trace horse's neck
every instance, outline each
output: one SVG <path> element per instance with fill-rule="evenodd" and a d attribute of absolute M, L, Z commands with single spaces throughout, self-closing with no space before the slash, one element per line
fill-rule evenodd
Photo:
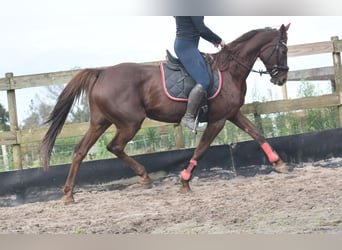
<path fill-rule="evenodd" d="M 232 42 L 234 48 L 233 49 L 240 51 L 246 51 L 247 53 L 251 53 L 255 52 L 258 53 L 263 46 L 268 43 L 272 41 L 276 32 L 276 30 L 268 29 L 263 29 L 256 31 L 253 36 L 248 37 L 248 39 L 241 41 L 238 39 Z M 248 33 L 253 33 L 251 32 L 250 32 Z"/>
<path fill-rule="evenodd" d="M 263 46 L 269 43 L 273 40 L 273 36 L 265 36 L 262 31 L 251 38 L 246 42 L 241 42 L 234 46 L 231 52 L 235 59 L 231 63 L 235 65 L 231 65 L 235 70 L 230 70 L 232 74 L 238 75 L 244 79 L 247 78 L 257 59 Z M 269 30 L 264 32 L 270 32 Z M 237 71 L 236 69 L 241 69 Z"/>
<path fill-rule="evenodd" d="M 256 36 L 249 40 L 249 42 L 244 43 L 237 47 L 233 53 L 243 62 L 251 66 L 254 64 L 258 57 L 261 49 L 265 44 L 265 39 L 259 39 L 257 34 Z"/>

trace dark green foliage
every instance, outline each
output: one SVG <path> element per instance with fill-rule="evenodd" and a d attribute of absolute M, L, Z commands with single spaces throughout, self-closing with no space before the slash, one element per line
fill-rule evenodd
<path fill-rule="evenodd" d="M 0 131 L 9 131 L 10 128 L 9 123 L 9 114 L 2 105 L 0 102 Z"/>

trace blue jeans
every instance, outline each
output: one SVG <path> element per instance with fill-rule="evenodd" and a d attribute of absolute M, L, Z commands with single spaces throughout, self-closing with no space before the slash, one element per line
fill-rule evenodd
<path fill-rule="evenodd" d="M 185 40 L 176 38 L 174 45 L 174 49 L 177 56 L 182 63 L 189 75 L 194 79 L 196 83 L 201 84 L 206 91 L 208 88 L 210 83 L 210 79 L 206 64 L 204 59 L 198 50 L 198 46 L 199 40 Z"/>

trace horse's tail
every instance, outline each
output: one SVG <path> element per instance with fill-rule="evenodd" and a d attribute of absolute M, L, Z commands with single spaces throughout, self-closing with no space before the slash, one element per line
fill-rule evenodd
<path fill-rule="evenodd" d="M 43 167 L 46 171 L 48 168 L 51 154 L 57 135 L 60 133 L 68 114 L 70 111 L 74 103 L 79 99 L 83 92 L 88 96 L 97 79 L 102 69 L 84 69 L 75 75 L 66 86 L 62 92 L 59 96 L 56 104 L 49 116 L 48 120 L 44 123 L 51 123 L 49 128 L 42 141 L 41 147 L 41 151 Z"/>

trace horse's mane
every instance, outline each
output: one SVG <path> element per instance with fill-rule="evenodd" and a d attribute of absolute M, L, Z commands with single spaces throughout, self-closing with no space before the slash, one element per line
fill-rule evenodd
<path fill-rule="evenodd" d="M 237 44 L 238 43 L 240 43 L 246 41 L 255 36 L 258 32 L 258 30 L 252 30 L 242 35 L 233 41 L 229 44 L 227 45 L 233 46 Z"/>
<path fill-rule="evenodd" d="M 256 35 L 256 34 L 260 32 L 267 31 L 276 30 L 273 28 L 268 27 L 260 29 L 255 29 L 248 32 L 247 32 L 231 42 L 232 43 L 227 44 L 226 48 L 230 50 L 234 50 L 234 48 L 240 44 L 242 42 L 244 42 L 250 39 Z"/>

